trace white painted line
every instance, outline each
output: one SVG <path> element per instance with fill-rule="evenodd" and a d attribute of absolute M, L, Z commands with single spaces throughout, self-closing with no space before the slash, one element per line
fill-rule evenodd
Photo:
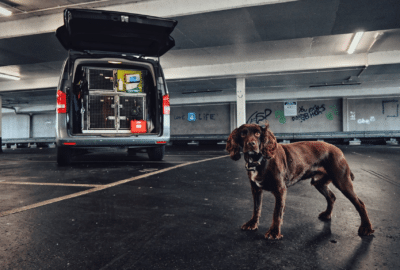
<path fill-rule="evenodd" d="M 2 217 L 17 213 L 36 208 L 54 203 L 73 198 L 88 194 L 120 185 L 123 184 L 134 181 L 151 176 L 165 172 L 178 168 L 186 166 L 204 162 L 222 158 L 229 157 L 229 155 L 220 156 L 201 160 L 186 163 L 163 169 L 138 176 L 119 181 L 105 185 L 95 187 L 91 189 L 60 197 L 33 204 L 22 207 L 17 208 L 2 212 L 0 212 L 0 217 Z"/>
<path fill-rule="evenodd" d="M 3 179 L 1 182 L 0 180 L 0 184 L 19 185 L 30 185 L 49 186 L 56 186 L 75 187 L 95 187 L 102 186 L 104 185 L 88 184 L 77 184 L 59 183 L 44 183 L 26 182 L 5 182 Z"/>

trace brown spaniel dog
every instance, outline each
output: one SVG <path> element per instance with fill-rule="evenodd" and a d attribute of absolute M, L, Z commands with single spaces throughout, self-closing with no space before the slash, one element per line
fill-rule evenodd
<path fill-rule="evenodd" d="M 287 188 L 299 181 L 311 178 L 311 183 L 327 199 L 327 209 L 319 215 L 320 219 L 327 220 L 331 219 L 332 210 L 336 197 L 328 186 L 331 182 L 350 200 L 357 210 L 361 218 L 361 224 L 358 231 L 359 236 L 371 235 L 374 231 L 370 222 L 365 205 L 357 196 L 354 191 L 352 181 L 354 177 L 341 150 L 333 145 L 324 142 L 316 141 L 297 142 L 285 145 L 279 144 L 269 127 L 270 123 L 266 122 L 265 128 L 255 124 L 245 124 L 233 131 L 228 138 L 226 148 L 233 160 L 240 160 L 240 147 L 242 147 L 252 191 L 254 204 L 254 208 L 252 218 L 242 226 L 242 230 L 257 230 L 261 211 L 263 190 L 271 191 L 275 198 L 275 204 L 272 225 L 265 235 L 266 238 L 278 239 L 282 238 L 281 229 L 286 200 Z"/>

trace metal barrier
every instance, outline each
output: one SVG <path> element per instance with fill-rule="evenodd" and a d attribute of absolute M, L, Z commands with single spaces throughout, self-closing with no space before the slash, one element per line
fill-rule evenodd
<path fill-rule="evenodd" d="M 400 131 L 357 131 L 355 132 L 324 132 L 302 133 L 276 133 L 274 134 L 278 140 L 298 140 L 311 139 L 316 140 L 321 139 L 352 139 L 356 138 L 358 139 L 369 138 L 373 139 L 400 138 Z M 212 135 L 204 134 L 197 134 L 195 135 L 171 135 L 171 142 L 190 142 L 194 143 L 199 141 L 206 142 L 216 142 L 221 143 L 226 141 L 229 135 L 230 134 L 216 134 Z M 22 138 L 2 139 L 2 143 L 3 147 L 16 145 L 22 147 L 31 147 L 31 145 L 39 144 L 51 146 L 52 148 L 55 143 L 56 137 L 48 137 L 44 138 Z"/>

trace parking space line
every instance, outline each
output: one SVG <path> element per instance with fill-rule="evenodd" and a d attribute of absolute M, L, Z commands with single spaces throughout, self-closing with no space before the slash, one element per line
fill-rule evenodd
<path fill-rule="evenodd" d="M 229 157 L 228 155 L 221 156 L 199 160 L 177 165 L 167 168 L 141 175 L 122 180 L 114 182 L 109 184 L 103 185 L 98 186 L 91 189 L 60 197 L 33 204 L 22 207 L 17 208 L 1 212 L 0 213 L 0 217 L 2 217 L 21 212 L 36 208 L 69 199 L 78 197 L 84 195 L 107 189 L 113 187 L 144 178 L 155 175 L 175 169 L 186 166 L 200 163 L 226 157 Z"/>
<path fill-rule="evenodd" d="M 27 182 L 9 182 L 3 181 L 5 182 L 0 181 L 0 184 L 19 185 L 30 185 L 49 186 L 58 186 L 77 187 L 96 187 L 101 186 L 103 185 L 89 184 L 77 184 L 59 183 L 51 183 Z"/>

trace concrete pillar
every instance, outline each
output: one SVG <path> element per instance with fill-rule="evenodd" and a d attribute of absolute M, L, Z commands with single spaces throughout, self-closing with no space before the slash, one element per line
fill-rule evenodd
<path fill-rule="evenodd" d="M 245 86 L 245 78 L 237 78 L 236 81 L 236 93 L 237 107 L 236 105 L 237 111 L 237 127 L 241 126 L 241 125 L 246 123 L 246 103 Z"/>
<path fill-rule="evenodd" d="M 29 114 L 29 138 L 33 138 L 33 115 L 31 114 Z"/>
<path fill-rule="evenodd" d="M 230 103 L 230 130 L 233 131 L 236 127 L 237 129 L 237 122 L 236 118 L 237 120 L 236 104 L 234 103 Z"/>
<path fill-rule="evenodd" d="M 349 116 L 348 99 L 346 98 L 342 98 L 342 131 L 345 132 L 349 131 Z"/>

